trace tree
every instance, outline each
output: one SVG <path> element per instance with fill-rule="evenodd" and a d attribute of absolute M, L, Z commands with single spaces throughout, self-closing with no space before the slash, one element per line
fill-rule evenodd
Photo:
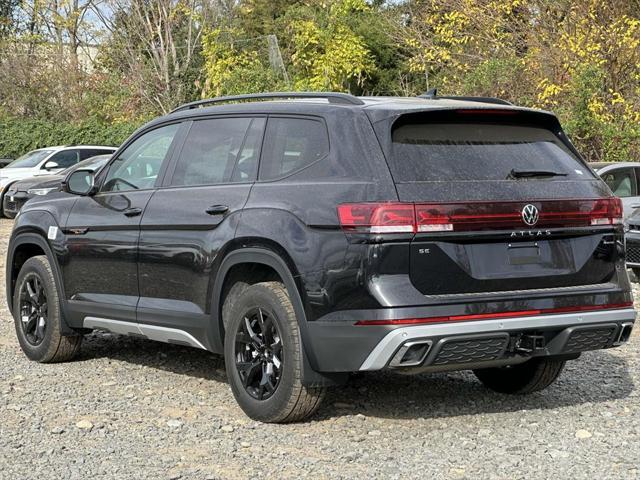
<path fill-rule="evenodd" d="M 107 0 L 112 14 L 98 13 L 110 36 L 108 43 L 105 47 L 104 64 L 109 68 L 120 72 L 122 76 L 132 79 L 138 93 L 145 101 L 149 107 L 165 113 L 192 96 L 200 69 L 199 56 L 201 45 L 202 26 L 211 19 L 212 6 L 199 0 L 157 0 L 153 2 L 142 0 Z"/>

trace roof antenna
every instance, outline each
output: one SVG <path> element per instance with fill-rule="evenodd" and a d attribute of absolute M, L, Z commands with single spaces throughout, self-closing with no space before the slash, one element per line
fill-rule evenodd
<path fill-rule="evenodd" d="M 437 88 L 432 88 L 434 89 L 431 89 L 421 95 L 419 95 L 419 98 L 434 99 L 437 97 Z"/>

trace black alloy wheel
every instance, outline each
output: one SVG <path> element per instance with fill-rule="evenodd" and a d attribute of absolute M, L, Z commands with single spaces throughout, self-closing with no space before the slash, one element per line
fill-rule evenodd
<path fill-rule="evenodd" d="M 31 345 L 36 346 L 40 345 L 44 341 L 48 319 L 48 307 L 46 291 L 44 286 L 43 281 L 37 273 L 33 272 L 28 274 L 21 286 L 19 310 L 20 314 L 20 323 L 24 336 Z"/>
<path fill-rule="evenodd" d="M 281 336 L 272 314 L 260 308 L 252 308 L 244 316 L 243 320 L 239 324 L 235 337 L 235 364 L 243 386 L 249 395 L 258 400 L 266 400 L 274 394 L 280 382 L 284 365 L 283 353 Z"/>

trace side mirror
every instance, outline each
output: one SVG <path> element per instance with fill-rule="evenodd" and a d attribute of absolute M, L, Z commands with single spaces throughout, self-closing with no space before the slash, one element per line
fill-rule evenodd
<path fill-rule="evenodd" d="M 44 169 L 49 170 L 60 168 L 58 163 L 56 161 L 50 160 L 45 163 L 43 167 Z"/>
<path fill-rule="evenodd" d="M 78 169 L 73 172 L 67 177 L 63 183 L 63 190 L 72 194 L 84 196 L 95 194 L 94 173 L 92 170 L 84 169 Z"/>

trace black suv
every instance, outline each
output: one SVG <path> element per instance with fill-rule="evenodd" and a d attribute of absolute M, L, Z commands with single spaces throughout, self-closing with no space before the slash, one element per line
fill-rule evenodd
<path fill-rule="evenodd" d="M 369 98 L 333 93 L 285 93 L 220 98 L 191 103 L 142 127 L 127 140 L 98 175 L 81 168 L 66 178 L 62 191 L 29 202 L 16 219 L 6 261 L 7 296 L 21 346 L 28 358 L 42 362 L 70 360 L 78 351 L 84 333 L 96 329 L 190 346 L 225 355 L 228 380 L 239 404 L 249 417 L 270 423 L 304 419 L 316 410 L 328 386 L 346 382 L 350 373 L 388 369 L 409 373 L 471 369 L 488 388 L 507 393 L 527 393 L 545 388 L 557 378 L 565 362 L 585 351 L 617 346 L 629 339 L 635 318 L 625 261 L 620 202 L 579 156 L 551 113 L 516 107 L 499 99 L 449 97 L 405 98 Z"/>

